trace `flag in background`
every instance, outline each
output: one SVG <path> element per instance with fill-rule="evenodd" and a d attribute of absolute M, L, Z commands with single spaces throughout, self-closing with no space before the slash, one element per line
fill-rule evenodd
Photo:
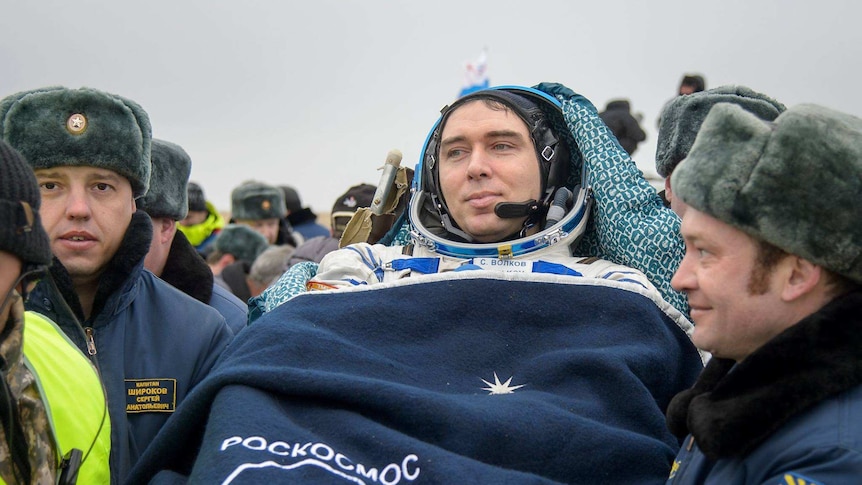
<path fill-rule="evenodd" d="M 458 97 L 489 87 L 489 80 L 487 74 L 487 56 L 486 49 L 483 49 L 476 61 L 466 63 L 466 69 L 464 83 Z"/>

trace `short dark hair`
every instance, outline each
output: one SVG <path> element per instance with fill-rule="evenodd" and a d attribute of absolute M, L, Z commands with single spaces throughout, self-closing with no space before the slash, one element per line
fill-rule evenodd
<path fill-rule="evenodd" d="M 772 244 L 756 238 L 757 250 L 755 264 L 749 279 L 748 288 L 749 293 L 753 295 L 761 295 L 765 293 L 769 290 L 769 276 L 773 268 L 783 259 L 789 255 L 789 253 L 778 247 Z"/>
<path fill-rule="evenodd" d="M 748 287 L 749 292 L 754 295 L 764 294 L 769 288 L 768 277 L 772 270 L 781 260 L 790 255 L 787 251 L 763 240 L 757 239 L 757 251 L 755 265 L 749 280 Z M 862 285 L 845 276 L 821 267 L 824 276 L 825 286 L 834 298 L 850 292 L 862 289 Z"/>
<path fill-rule="evenodd" d="M 705 90 L 705 80 L 702 75 L 686 74 L 681 81 L 680 86 L 685 86 L 685 85 L 693 87 L 693 92 L 700 92 Z"/>

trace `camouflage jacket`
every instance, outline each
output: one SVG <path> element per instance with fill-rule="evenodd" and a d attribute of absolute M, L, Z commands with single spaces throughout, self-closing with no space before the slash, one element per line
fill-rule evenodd
<path fill-rule="evenodd" d="M 48 417 L 35 377 L 25 364 L 23 354 L 23 328 L 24 308 L 20 295 L 13 290 L 10 315 L 0 335 L 0 354 L 4 392 L 0 392 L 0 398 L 6 401 L 3 406 L 14 411 L 11 415 L 12 421 L 19 421 L 26 445 L 31 479 L 26 483 L 39 484 L 56 484 L 57 462 L 57 452 Z M 9 430 L 0 425 L 0 481 L 10 484 L 15 483 L 23 483 L 23 471 L 17 466 L 10 449 Z"/>

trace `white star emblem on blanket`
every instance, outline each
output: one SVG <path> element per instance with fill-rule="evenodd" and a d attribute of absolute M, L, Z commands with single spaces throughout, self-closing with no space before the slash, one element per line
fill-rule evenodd
<path fill-rule="evenodd" d="M 510 386 L 513 378 L 512 376 L 502 384 L 496 373 L 494 371 L 494 384 L 483 379 L 482 380 L 488 387 L 483 388 L 483 390 L 489 391 L 489 395 L 493 395 L 512 394 L 516 390 L 524 386 L 525 385 Z"/>

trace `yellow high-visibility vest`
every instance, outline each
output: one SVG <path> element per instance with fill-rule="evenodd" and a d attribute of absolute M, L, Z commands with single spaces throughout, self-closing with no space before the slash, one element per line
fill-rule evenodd
<path fill-rule="evenodd" d="M 59 451 L 58 462 L 74 448 L 83 451 L 83 458 L 77 480 L 78 484 L 110 484 L 109 460 L 111 427 L 104 390 L 96 369 L 86 356 L 75 346 L 55 323 L 38 313 L 27 311 L 24 317 L 24 363 L 34 373 Z"/>

